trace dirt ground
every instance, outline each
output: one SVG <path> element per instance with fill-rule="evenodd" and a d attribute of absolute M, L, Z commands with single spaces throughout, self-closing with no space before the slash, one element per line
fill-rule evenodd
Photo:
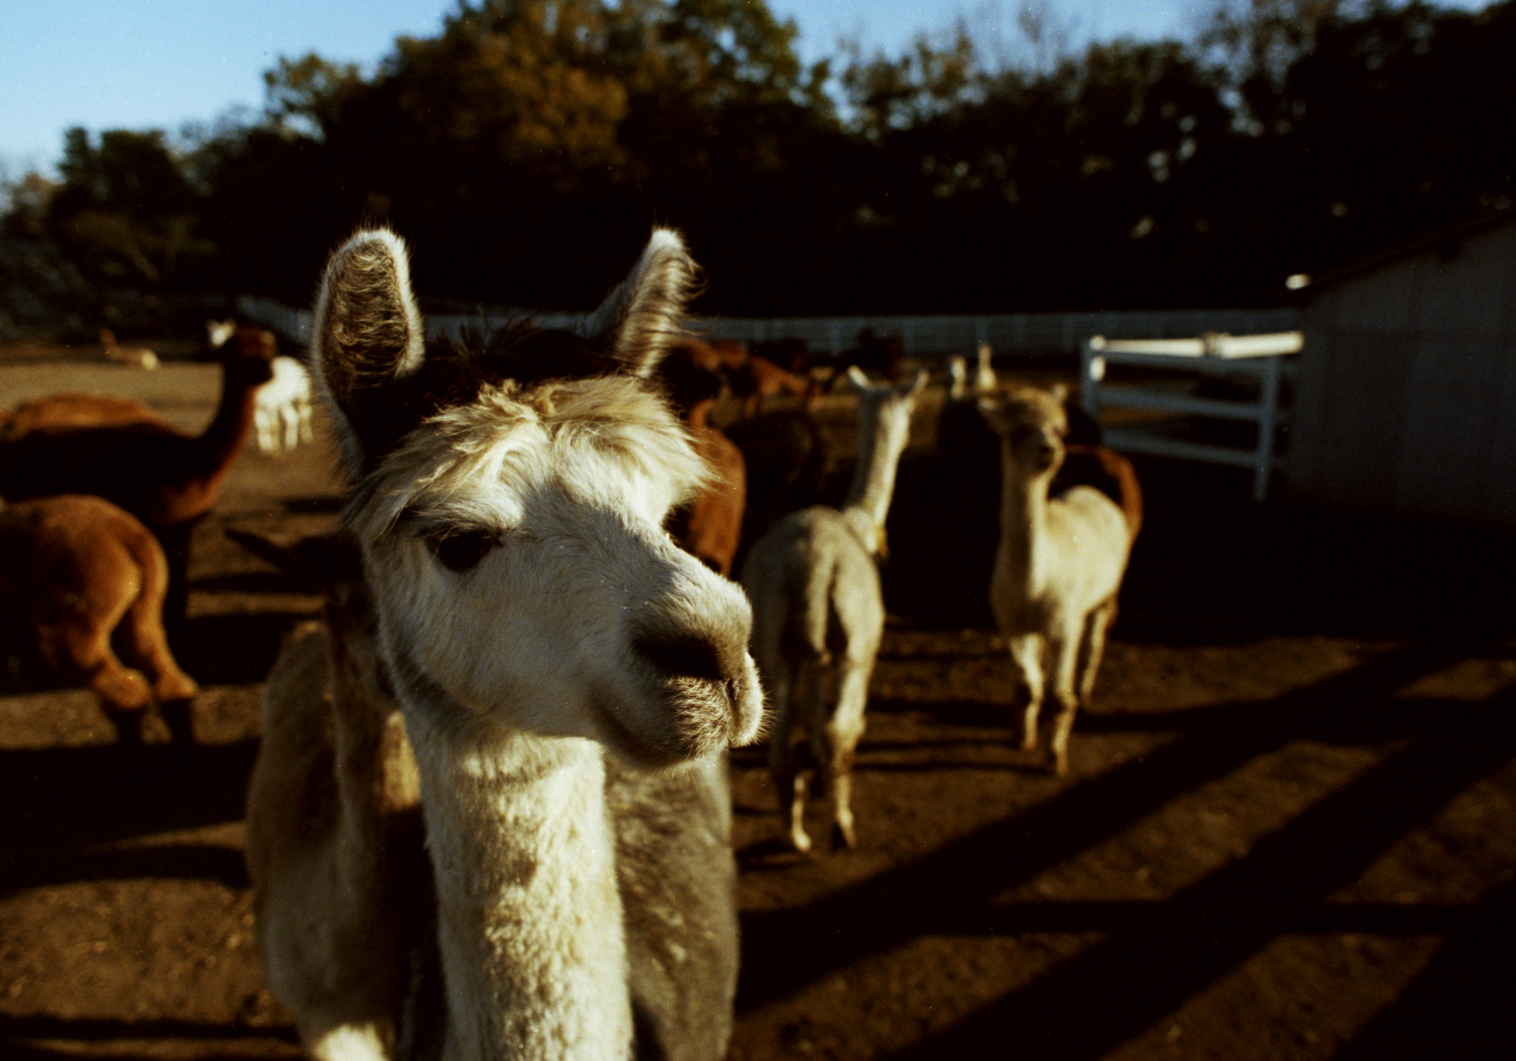
<path fill-rule="evenodd" d="M 861 849 L 800 859 L 777 852 L 777 818 L 759 749 L 735 752 L 732 770 L 744 953 L 733 1061 L 785 1058 L 1347 1059 L 1516 1057 L 1510 1010 L 1516 984 L 1516 624 L 1509 536 L 1335 512 L 1280 496 L 1253 506 L 1245 472 L 1142 462 L 1149 507 L 1092 707 L 1075 726 L 1070 777 L 1057 779 L 1012 740 L 1009 666 L 981 599 L 994 515 L 994 479 L 939 464 L 921 444 L 904 461 L 891 523 L 886 592 L 891 614 L 855 775 Z M 259 688 L 284 632 L 317 604 L 224 539 L 225 526 L 312 531 L 330 525 L 338 496 L 326 445 L 268 458 L 249 446 L 195 542 L 190 628 L 175 653 L 204 689 L 196 705 L 197 749 L 176 758 L 160 729 L 140 756 L 121 753 L 89 693 L 72 689 L 3 689 L 0 713 L 0 1059 L 298 1057 L 288 1018 L 261 984 L 242 853 L 242 795 L 257 741 Z M 54 390 L 103 390 L 144 397 L 191 431 L 208 421 L 218 385 L 214 367 L 171 359 L 155 373 L 86 361 L 87 351 L 0 350 L 0 406 Z"/>

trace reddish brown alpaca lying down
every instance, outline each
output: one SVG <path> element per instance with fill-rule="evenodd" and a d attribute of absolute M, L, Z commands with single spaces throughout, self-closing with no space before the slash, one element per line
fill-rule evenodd
<path fill-rule="evenodd" d="M 0 638 L 6 652 L 39 659 L 55 672 L 86 679 L 123 742 L 140 742 L 142 719 L 155 699 L 177 741 L 188 741 L 190 702 L 198 686 L 179 669 L 168 647 L 160 613 L 169 577 L 164 554 L 152 534 L 134 517 L 98 497 L 63 495 L 17 503 L 0 511 L 0 595 L 8 604 Z M 140 669 L 126 667 L 112 649 L 113 632 L 128 659 Z"/>

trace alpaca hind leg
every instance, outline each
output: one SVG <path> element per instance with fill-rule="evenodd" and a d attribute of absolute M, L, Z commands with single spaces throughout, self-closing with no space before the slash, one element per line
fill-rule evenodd
<path fill-rule="evenodd" d="M 797 747 L 793 742 L 794 729 L 795 685 L 794 676 L 788 667 L 771 666 L 763 670 L 767 684 L 774 721 L 769 743 L 769 765 L 779 810 L 785 826 L 786 836 L 792 847 L 803 852 L 810 849 L 810 841 L 804 830 L 803 820 L 811 770 L 807 751 L 803 745 Z"/>
<path fill-rule="evenodd" d="M 1010 653 L 1019 687 L 1026 692 L 1027 700 L 1023 715 L 1022 749 L 1029 750 L 1036 748 L 1038 741 L 1038 723 L 1044 692 L 1043 660 L 1044 656 L 1044 642 L 1041 635 L 1030 634 L 1011 638 L 1009 644 Z"/>
<path fill-rule="evenodd" d="M 255 410 L 254 418 L 256 439 L 259 450 L 263 453 L 270 454 L 277 452 L 278 442 L 275 431 L 275 414 L 261 407 Z"/>
<path fill-rule="evenodd" d="M 294 404 L 290 403 L 280 408 L 280 417 L 283 428 L 283 447 L 285 451 L 293 451 L 300 443 L 300 422 L 299 413 Z"/>
<path fill-rule="evenodd" d="M 129 610 L 122 631 L 124 646 L 132 660 L 152 680 L 152 690 L 175 744 L 186 748 L 193 743 L 192 702 L 198 690 L 197 683 L 180 669 L 169 648 L 161 617 L 162 602 L 166 585 L 166 571 L 160 577 L 151 581 Z"/>
<path fill-rule="evenodd" d="M 123 665 L 111 649 L 110 632 L 112 624 L 88 628 L 76 627 L 62 631 L 54 644 L 44 646 L 44 654 L 57 665 L 71 666 L 86 677 L 88 684 L 98 697 L 103 711 L 116 730 L 121 743 L 131 745 L 140 744 L 142 740 L 142 722 L 153 700 L 150 686 L 142 674 Z"/>
<path fill-rule="evenodd" d="M 829 756 L 822 762 L 828 777 L 834 809 L 834 826 L 832 840 L 834 849 L 854 849 L 857 845 L 855 822 L 851 806 L 851 773 L 857 746 L 865 729 L 865 712 L 872 661 L 844 661 L 839 672 L 836 709 L 824 727 Z"/>
<path fill-rule="evenodd" d="M 306 443 L 314 442 L 313 421 L 313 407 L 310 400 L 299 402 L 297 420 L 298 434 L 299 440 Z"/>

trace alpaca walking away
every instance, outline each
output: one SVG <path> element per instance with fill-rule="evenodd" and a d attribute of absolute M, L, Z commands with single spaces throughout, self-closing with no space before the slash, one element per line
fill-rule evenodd
<path fill-rule="evenodd" d="M 19 406 L 0 434 L 0 496 L 13 502 L 65 492 L 105 497 L 143 522 L 158 537 L 170 564 L 170 586 L 164 614 L 172 632 L 182 628 L 187 604 L 187 571 L 190 536 L 194 523 L 210 511 L 251 428 L 256 390 L 271 377 L 272 335 L 255 330 L 242 330 L 222 353 L 222 390 L 217 410 L 205 430 L 198 436 L 183 434 L 143 404 L 107 395 L 68 394 L 45 397 Z"/>
<path fill-rule="evenodd" d="M 449 1058 L 613 1059 L 639 1055 L 716 1059 L 726 1050 L 735 982 L 734 865 L 728 842 L 722 756 L 727 745 L 752 740 L 762 719 L 762 695 L 747 647 L 752 619 L 742 591 L 675 546 L 662 529 L 668 511 L 703 485 L 707 470 L 650 378 L 678 326 L 694 267 L 677 235 L 657 230 L 634 269 L 578 334 L 514 327 L 477 352 L 426 340 L 410 286 L 405 245 L 388 231 L 365 231 L 341 247 L 328 265 L 315 313 L 312 363 L 335 420 L 355 494 L 348 511 L 375 604 L 381 657 L 399 700 L 419 768 L 427 844 L 436 883 L 442 1054 Z M 614 756 L 651 776 L 631 795 L 606 766 Z M 634 809 L 655 798 L 672 812 L 644 821 Z"/>
<path fill-rule="evenodd" d="M 814 506 L 784 517 L 752 547 L 740 576 L 754 609 L 753 649 L 776 715 L 770 743 L 770 765 L 789 841 L 799 852 L 812 846 L 804 825 L 804 811 L 817 770 L 833 800 L 835 846 L 851 848 L 857 844 L 851 801 L 851 765 L 863 729 L 868 688 L 886 617 L 875 559 L 884 552 L 884 527 L 900 458 L 908 440 L 911 414 L 927 380 L 921 371 L 910 385 L 874 385 L 854 366 L 848 375 L 858 395 L 859 463 L 843 510 Z M 810 743 L 796 748 L 792 739 L 806 732 Z M 828 695 L 829 679 L 835 679 L 835 695 Z"/>
<path fill-rule="evenodd" d="M 155 700 L 176 741 L 187 744 L 191 704 L 197 684 L 179 669 L 168 646 L 161 614 L 168 576 L 166 560 L 154 536 L 131 515 L 95 496 L 61 495 L 9 505 L 0 511 L 0 599 L 7 601 L 6 618 L 0 637 L 8 653 L 39 659 L 56 672 L 88 681 L 123 743 L 140 744 L 142 721 Z M 135 669 L 125 666 L 112 647 L 113 636 Z"/>
<path fill-rule="evenodd" d="M 356 543 L 337 534 L 285 541 L 229 529 L 228 536 L 290 575 L 321 587 L 325 601 L 323 620 L 304 623 L 287 636 L 264 687 L 262 735 L 246 798 L 247 855 L 262 966 L 270 989 L 292 1013 L 306 1051 L 321 1060 L 392 1057 L 403 1019 L 414 957 L 427 949 L 431 884 L 421 819 L 419 777 L 398 704 L 382 673 L 375 613 L 367 593 Z"/>
<path fill-rule="evenodd" d="M 1054 768 L 1060 777 L 1068 773 L 1068 741 L 1078 708 L 1089 701 L 1130 550 L 1142 516 L 1136 477 L 1126 459 L 1103 447 L 1085 447 L 1120 486 L 1119 503 L 1091 486 L 1073 485 L 1050 497 L 1050 485 L 1064 463 L 1069 423 L 1065 409 L 1066 387 L 1047 389 L 1021 386 L 1007 389 L 1000 397 L 980 399 L 983 415 L 1000 438 L 1002 478 L 1001 535 L 990 586 L 991 603 L 1000 631 L 1006 636 L 1025 704 L 1022 747 L 1033 750 L 1038 744 L 1038 720 L 1044 697 L 1049 691 L 1058 711 L 1050 744 Z"/>

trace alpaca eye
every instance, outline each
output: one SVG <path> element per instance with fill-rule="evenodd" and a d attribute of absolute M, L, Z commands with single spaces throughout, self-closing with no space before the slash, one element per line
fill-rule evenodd
<path fill-rule="evenodd" d="M 474 568 L 498 542 L 497 536 L 492 532 L 480 530 L 454 532 L 434 538 L 430 542 L 434 556 L 447 568 L 456 572 L 463 572 Z"/>

